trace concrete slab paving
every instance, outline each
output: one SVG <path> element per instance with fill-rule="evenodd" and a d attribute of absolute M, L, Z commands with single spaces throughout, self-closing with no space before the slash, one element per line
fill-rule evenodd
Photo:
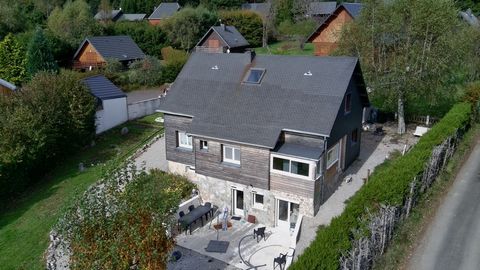
<path fill-rule="evenodd" d="M 135 159 L 135 165 L 139 168 L 145 167 L 146 170 L 157 169 L 164 171 L 168 171 L 165 148 L 165 137 L 163 136 L 151 145 L 148 149 Z"/>

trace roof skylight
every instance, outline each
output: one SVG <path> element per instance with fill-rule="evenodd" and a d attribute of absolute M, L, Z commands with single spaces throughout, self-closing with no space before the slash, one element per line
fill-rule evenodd
<path fill-rule="evenodd" d="M 244 83 L 255 84 L 260 84 L 265 72 L 265 69 L 257 68 L 251 68 L 248 73 L 245 80 L 244 79 Z"/>

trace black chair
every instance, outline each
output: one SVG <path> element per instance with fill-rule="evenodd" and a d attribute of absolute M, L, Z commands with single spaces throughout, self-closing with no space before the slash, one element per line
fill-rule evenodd
<path fill-rule="evenodd" d="M 196 207 L 194 205 L 190 205 L 188 208 L 189 212 L 190 212 Z"/>
<path fill-rule="evenodd" d="M 185 213 L 182 211 L 179 212 L 179 216 L 181 219 L 184 215 L 185 217 Z M 182 225 L 180 221 L 180 218 L 178 221 L 178 226 L 180 229 L 180 233 L 181 231 L 181 225 Z"/>
<path fill-rule="evenodd" d="M 280 253 L 280 255 L 276 258 L 274 258 L 274 262 L 273 264 L 274 268 L 273 269 L 277 268 L 276 267 L 276 263 L 277 264 L 279 265 L 281 270 L 283 270 L 286 264 L 286 262 L 287 254 L 284 254 Z"/>
<path fill-rule="evenodd" d="M 264 239 L 264 241 L 266 241 L 265 236 L 265 231 L 266 227 L 261 227 L 257 229 L 254 229 L 254 238 L 256 238 L 258 244 L 259 240 L 259 236 L 260 237 Z"/>
<path fill-rule="evenodd" d="M 206 220 L 208 220 L 208 216 L 210 212 L 211 217 L 213 215 L 212 212 L 212 207 L 210 202 L 206 202 L 204 205 L 210 209 L 206 214 Z"/>

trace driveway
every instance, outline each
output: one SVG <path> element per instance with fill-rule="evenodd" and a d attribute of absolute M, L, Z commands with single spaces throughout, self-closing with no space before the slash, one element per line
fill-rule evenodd
<path fill-rule="evenodd" d="M 145 167 L 147 171 L 154 169 L 158 169 L 166 172 L 168 168 L 167 164 L 165 148 L 165 137 L 163 136 L 155 142 L 150 146 L 140 155 L 135 159 L 135 164 L 137 168 L 141 168 Z"/>
<path fill-rule="evenodd" d="M 416 249 L 408 267 L 410 269 L 434 270 L 453 269 L 466 270 L 480 269 L 480 159 L 480 146 L 478 142 L 469 158 L 463 166 L 457 176 L 453 185 L 422 240 Z"/>

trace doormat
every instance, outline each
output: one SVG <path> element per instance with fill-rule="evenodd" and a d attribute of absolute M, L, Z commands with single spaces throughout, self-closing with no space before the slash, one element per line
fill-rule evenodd
<path fill-rule="evenodd" d="M 241 217 L 237 216 L 232 216 L 231 219 L 239 221 L 237 220 L 241 220 Z"/>
<path fill-rule="evenodd" d="M 210 252 L 222 253 L 226 253 L 227 249 L 228 249 L 229 243 L 228 241 L 223 241 L 211 240 L 208 245 L 206 249 L 205 247 L 205 251 Z"/>

